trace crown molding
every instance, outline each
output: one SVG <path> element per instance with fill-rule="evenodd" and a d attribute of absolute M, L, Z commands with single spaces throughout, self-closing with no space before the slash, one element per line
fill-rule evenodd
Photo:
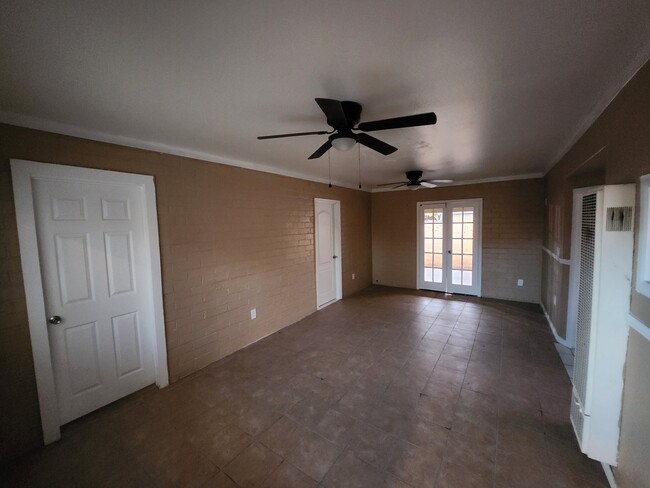
<path fill-rule="evenodd" d="M 546 174 L 557 164 L 563 159 L 566 155 L 578 142 L 598 119 L 606 110 L 612 102 L 632 79 L 641 68 L 647 63 L 650 58 L 650 41 L 634 57 L 630 63 L 621 72 L 621 78 L 625 80 L 623 84 L 610 87 L 604 91 L 599 100 L 594 104 L 593 108 L 576 130 L 571 138 L 563 145 L 554 158 L 550 160 L 545 169 L 544 174 Z"/>
<path fill-rule="evenodd" d="M 183 147 L 166 144 L 153 141 L 148 141 L 86 129 L 76 126 L 23 115 L 5 111 L 0 111 L 0 123 L 89 140 L 134 148 L 209 162 L 242 168 L 324 184 L 331 183 L 328 179 L 313 176 L 298 172 L 286 170 L 264 164 L 230 158 L 216 154 L 199 151 Z M 332 179 L 331 185 L 355 190 L 369 192 L 369 189 L 359 189 L 357 185 Z"/>
<path fill-rule="evenodd" d="M 446 183 L 433 188 L 440 188 L 452 186 L 459 186 L 508 181 L 519 180 L 542 178 L 545 174 L 541 172 L 532 173 L 521 175 L 515 175 L 499 177 L 494 177 L 478 179 L 458 181 L 454 181 L 453 183 Z M 371 190 L 371 193 L 404 191 L 419 191 L 417 190 L 411 190 L 405 187 L 397 188 L 399 189 L 385 188 L 376 188 L 376 187 Z M 429 188 L 421 187 L 421 189 L 427 189 Z"/>

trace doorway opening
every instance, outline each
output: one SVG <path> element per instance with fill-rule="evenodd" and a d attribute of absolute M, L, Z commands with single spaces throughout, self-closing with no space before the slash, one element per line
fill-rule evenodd
<path fill-rule="evenodd" d="M 341 226 L 340 201 L 334 200 L 314 198 L 315 253 L 317 309 L 320 309 L 342 298 Z"/>
<path fill-rule="evenodd" d="M 417 279 L 418 289 L 422 289 L 442 292 L 481 296 L 481 225 L 482 199 L 450 201 L 422 202 L 417 203 L 418 227 L 418 274 Z"/>
<path fill-rule="evenodd" d="M 167 353 L 164 324 L 158 230 L 153 176 L 140 175 L 18 160 L 11 160 L 11 167 L 29 326 L 44 442 L 48 444 L 60 439 L 60 426 L 155 382 L 161 388 L 168 385 Z"/>

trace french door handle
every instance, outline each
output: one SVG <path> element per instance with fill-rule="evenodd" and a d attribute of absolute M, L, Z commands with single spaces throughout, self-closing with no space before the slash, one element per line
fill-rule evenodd
<path fill-rule="evenodd" d="M 60 316 L 56 315 L 48 318 L 48 322 L 53 325 L 57 325 L 62 323 L 62 319 Z"/>
<path fill-rule="evenodd" d="M 333 259 L 337 259 L 339 257 L 335 255 L 334 254 Z"/>

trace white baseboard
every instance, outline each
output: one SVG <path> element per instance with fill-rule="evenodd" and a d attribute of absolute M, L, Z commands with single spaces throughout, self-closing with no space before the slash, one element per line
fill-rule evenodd
<path fill-rule="evenodd" d="M 566 347 L 571 348 L 573 347 L 567 340 L 560 337 L 543 303 L 540 301 L 540 305 L 546 318 L 550 328 L 553 334 L 556 341 Z"/>
<path fill-rule="evenodd" d="M 617 487 L 614 476 L 612 471 L 611 466 L 603 462 L 601 464 L 609 484 L 610 488 L 617 488 Z"/>

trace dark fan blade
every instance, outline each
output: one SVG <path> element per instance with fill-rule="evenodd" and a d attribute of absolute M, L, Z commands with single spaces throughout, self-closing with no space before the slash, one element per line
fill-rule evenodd
<path fill-rule="evenodd" d="M 348 122 L 340 101 L 331 99 L 319 98 L 315 99 L 319 106 L 326 116 L 328 121 L 328 124 L 337 129 L 348 128 Z"/>
<path fill-rule="evenodd" d="M 398 184 L 398 185 L 393 187 L 392 189 L 396 189 L 407 185 L 407 183 L 400 183 L 402 184 Z"/>
<path fill-rule="evenodd" d="M 328 140 L 309 157 L 308 159 L 315 159 L 320 157 L 328 151 L 332 146 L 331 142 L 332 141 Z"/>
<path fill-rule="evenodd" d="M 292 133 L 275 135 L 259 136 L 257 138 L 258 140 L 262 140 L 280 138 L 300 136 L 313 135 L 324 135 L 330 133 L 326 131 L 313 131 L 311 132 Z"/>
<path fill-rule="evenodd" d="M 437 118 L 434 112 L 426 113 L 375 121 L 360 123 L 357 128 L 365 132 L 391 129 L 409 127 L 428 125 L 432 125 L 437 122 Z"/>
<path fill-rule="evenodd" d="M 438 186 L 437 185 L 426 181 L 421 181 L 419 182 L 422 187 L 430 188 L 434 188 Z"/>
<path fill-rule="evenodd" d="M 403 182 L 391 182 L 393 183 L 389 183 L 376 185 L 377 187 L 388 186 L 396 185 L 401 184 L 407 184 Z"/>
<path fill-rule="evenodd" d="M 357 135 L 357 139 L 358 143 L 362 144 L 384 155 L 388 155 L 398 150 L 394 147 L 369 135 L 361 133 Z"/>

